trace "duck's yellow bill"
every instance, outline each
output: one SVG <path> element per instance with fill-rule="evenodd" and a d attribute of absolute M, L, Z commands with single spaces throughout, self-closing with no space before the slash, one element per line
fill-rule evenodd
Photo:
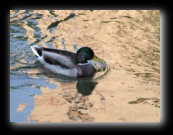
<path fill-rule="evenodd" d="M 102 71 L 103 70 L 104 71 L 106 69 L 107 65 L 105 61 L 99 58 L 95 55 L 94 56 L 92 60 L 93 62 L 92 61 L 93 65 L 97 71 Z"/>
<path fill-rule="evenodd" d="M 91 59 L 98 62 L 102 64 L 105 64 L 105 61 L 99 58 L 95 55 L 93 55 L 95 56 Z"/>

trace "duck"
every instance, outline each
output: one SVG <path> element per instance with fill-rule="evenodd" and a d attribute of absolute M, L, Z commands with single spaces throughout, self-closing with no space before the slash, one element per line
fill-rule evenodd
<path fill-rule="evenodd" d="M 87 77 L 94 76 L 97 71 L 97 67 L 95 66 L 98 65 L 93 63 L 95 62 L 100 63 L 104 65 L 105 65 L 105 61 L 102 59 L 96 56 L 93 50 L 89 47 L 85 46 L 78 49 L 74 48 L 75 50 L 75 52 L 69 51 L 69 50 L 53 48 L 48 48 L 35 46 L 31 46 L 31 49 L 33 52 L 38 58 L 37 60 L 47 69 L 54 73 L 63 75 L 71 77 L 78 77 L 76 78 L 83 77 Z"/>

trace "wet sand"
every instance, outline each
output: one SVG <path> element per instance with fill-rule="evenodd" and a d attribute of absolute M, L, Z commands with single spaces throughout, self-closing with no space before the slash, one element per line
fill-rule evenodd
<path fill-rule="evenodd" d="M 75 13 L 75 17 L 67 21 L 63 21 L 50 33 L 47 29 L 51 23 L 55 21 L 55 17 L 50 17 L 51 15 L 49 11 L 42 10 L 44 11 L 35 10 L 32 14 L 43 14 L 42 19 L 37 19 L 38 25 L 42 33 L 42 37 L 48 36 L 38 43 L 46 47 L 49 47 L 44 43 L 55 37 L 55 40 L 51 43 L 54 47 L 63 49 L 61 42 L 64 37 L 68 50 L 73 50 L 73 44 L 78 44 L 79 47 L 88 46 L 92 48 L 97 55 L 108 63 L 109 71 L 103 78 L 99 79 L 98 83 L 93 90 L 91 95 L 83 96 L 76 90 L 76 82 L 66 82 L 56 81 L 50 77 L 49 82 L 57 85 L 57 87 L 53 90 L 48 87 L 41 87 L 40 90 L 43 94 L 34 96 L 34 108 L 26 121 L 29 122 L 33 120 L 37 122 L 160 122 L 160 12 L 156 10 L 149 11 L 141 10 L 106 10 L 104 11 L 100 10 L 86 11 L 80 10 L 54 11 L 54 14 L 58 14 L 58 20 L 62 20 L 67 17 L 71 13 Z M 32 27 L 24 26 L 27 31 L 25 36 L 29 37 L 28 41 L 32 42 L 35 40 Z M 38 70 L 31 70 L 26 73 L 33 79 L 37 77 L 36 72 L 41 72 Z M 10 11 L 10 15 L 12 15 L 14 11 Z M 23 17 L 22 14 L 18 18 Z M 24 102 L 23 104 L 27 106 Z"/>

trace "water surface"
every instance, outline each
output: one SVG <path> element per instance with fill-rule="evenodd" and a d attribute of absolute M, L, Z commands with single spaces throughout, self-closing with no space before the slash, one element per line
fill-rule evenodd
<path fill-rule="evenodd" d="M 80 10 L 11 10 L 10 13 L 10 121 L 13 122 L 160 122 L 160 12 L 156 10 Z M 107 62 L 108 66 L 107 70 L 103 72 L 99 72 L 93 77 L 79 79 L 66 77 L 61 75 L 55 75 L 47 72 L 37 60 L 30 48 L 33 45 L 54 48 L 67 49 L 74 52 L 73 44 L 76 44 L 79 48 L 83 46 L 88 46 L 92 48 L 97 56 L 103 59 Z"/>

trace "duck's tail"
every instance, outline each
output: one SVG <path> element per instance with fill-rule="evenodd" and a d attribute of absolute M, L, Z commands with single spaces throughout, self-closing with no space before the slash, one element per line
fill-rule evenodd
<path fill-rule="evenodd" d="M 37 51 L 36 48 L 40 48 L 36 46 L 31 46 L 32 51 L 33 51 L 36 56 L 40 57 L 40 56 Z"/>

